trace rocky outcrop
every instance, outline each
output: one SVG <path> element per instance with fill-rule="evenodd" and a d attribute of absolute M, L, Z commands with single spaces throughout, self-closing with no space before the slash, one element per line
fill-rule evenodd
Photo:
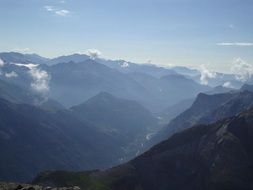
<path fill-rule="evenodd" d="M 0 182 L 0 189 L 3 190 L 81 190 L 81 188 L 77 186 L 69 187 L 56 187 L 58 188 L 54 187 L 46 186 L 45 187 L 37 185 L 26 184 L 10 183 Z"/>

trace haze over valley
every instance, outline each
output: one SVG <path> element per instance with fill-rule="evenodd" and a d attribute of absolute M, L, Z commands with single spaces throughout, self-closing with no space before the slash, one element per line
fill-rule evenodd
<path fill-rule="evenodd" d="M 121 1 L 111 0 L 104 2 L 96 0 L 88 1 L 56 0 L 1 0 L 0 5 L 0 143 L 0 190 L 186 190 L 251 190 L 253 186 L 253 62 L 253 54 L 252 1 L 225 0 L 217 1 L 183 0 L 177 1 L 171 0 Z"/>

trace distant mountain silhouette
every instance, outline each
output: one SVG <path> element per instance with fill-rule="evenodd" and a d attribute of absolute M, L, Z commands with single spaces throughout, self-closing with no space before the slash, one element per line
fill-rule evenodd
<path fill-rule="evenodd" d="M 10 62 L 17 63 L 25 63 L 23 64 L 33 63 L 42 64 L 46 64 L 50 59 L 42 57 L 36 54 L 25 54 L 14 52 L 2 52 L 4 53 L 0 53 L 0 58 L 4 61 L 10 63 Z"/>
<path fill-rule="evenodd" d="M 122 60 L 115 61 L 98 58 L 91 60 L 90 57 L 84 54 L 76 54 L 58 57 L 51 59 L 41 57 L 35 54 L 23 54 L 12 52 L 7 53 L 1 53 L 0 57 L 7 63 L 1 68 L 4 73 L 16 72 L 16 77 L 6 78 L 3 74 L 0 78 L 16 84 L 24 88 L 31 88 L 31 84 L 34 80 L 29 73 L 30 69 L 19 64 L 37 64 L 37 70 L 44 71 L 50 76 L 49 87 L 50 85 L 49 97 L 58 101 L 66 107 L 70 107 L 81 103 L 101 92 L 107 92 L 115 96 L 123 98 L 137 101 L 154 113 L 159 112 L 185 99 L 194 98 L 200 92 L 211 90 L 211 88 L 198 83 L 188 77 L 178 74 L 171 68 L 160 67 L 150 64 L 138 64 L 126 62 Z"/>
<path fill-rule="evenodd" d="M 82 62 L 87 60 L 91 58 L 87 55 L 83 54 L 73 54 L 71 55 L 61 56 L 51 59 L 47 64 L 51 65 L 61 63 L 67 63 L 72 61 L 73 62 Z"/>

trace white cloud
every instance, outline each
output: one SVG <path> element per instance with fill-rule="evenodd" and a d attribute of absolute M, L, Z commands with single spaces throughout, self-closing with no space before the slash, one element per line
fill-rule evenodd
<path fill-rule="evenodd" d="M 100 57 L 102 53 L 98 50 L 96 49 L 89 49 L 88 48 L 87 53 L 90 57 L 90 58 L 94 59 Z"/>
<path fill-rule="evenodd" d="M 70 14 L 70 11 L 65 9 L 59 9 L 52 6 L 46 5 L 48 6 L 44 6 L 44 7 L 48 12 L 52 12 L 56 15 L 64 17 Z"/>
<path fill-rule="evenodd" d="M 250 64 L 243 60 L 242 58 L 238 57 L 239 58 L 234 58 L 233 62 L 232 63 L 231 69 L 232 73 L 236 75 L 236 79 L 242 82 L 245 82 L 251 78 L 253 74 L 253 65 Z"/>
<path fill-rule="evenodd" d="M 215 78 L 216 77 L 216 73 L 207 69 L 205 65 L 201 65 L 200 68 L 200 70 L 199 70 L 201 74 L 200 80 L 201 84 L 206 85 L 208 85 L 209 81 L 209 79 Z"/>
<path fill-rule="evenodd" d="M 44 7 L 47 11 L 52 12 L 56 9 L 53 8 L 53 6 L 47 6 L 49 5 L 45 6 Z"/>
<path fill-rule="evenodd" d="M 0 57 L 0 67 L 3 67 L 5 63 L 4 62 Z"/>
<path fill-rule="evenodd" d="M 227 81 L 229 82 L 225 82 L 222 86 L 228 88 L 234 88 L 232 84 L 230 83 L 232 82 Z"/>
<path fill-rule="evenodd" d="M 45 95 L 50 90 L 49 85 L 50 79 L 51 81 L 51 77 L 45 70 L 41 70 L 41 69 L 37 67 L 40 65 L 31 63 L 28 64 L 16 63 L 10 63 L 12 64 L 21 67 L 25 67 L 29 69 L 28 74 L 32 77 L 33 81 L 31 84 L 31 87 L 36 91 Z"/>
<path fill-rule="evenodd" d="M 16 48 L 12 50 L 15 52 L 23 53 L 27 53 L 30 52 L 30 48 Z"/>
<path fill-rule="evenodd" d="M 70 11 L 66 10 L 62 9 L 64 10 L 59 10 L 55 11 L 55 14 L 59 16 L 65 16 L 69 15 Z"/>
<path fill-rule="evenodd" d="M 222 43 L 217 43 L 218 46 L 242 46 L 240 47 L 249 46 L 253 46 L 253 43 L 247 42 L 220 42 Z"/>
<path fill-rule="evenodd" d="M 121 67 L 124 68 L 125 68 L 129 67 L 129 63 L 127 62 L 123 62 L 125 63 L 122 63 Z"/>
<path fill-rule="evenodd" d="M 13 78 L 18 77 L 18 74 L 16 72 L 12 71 L 13 72 L 5 73 L 5 77 L 9 78 Z"/>
<path fill-rule="evenodd" d="M 29 64 L 15 63 L 10 63 L 17 66 L 24 67 L 31 69 L 34 69 L 32 68 L 39 66 L 37 64 L 29 63 Z"/>
<path fill-rule="evenodd" d="M 31 83 L 31 87 L 36 91 L 40 93 L 45 94 L 49 91 L 49 84 L 51 77 L 47 72 L 36 67 L 32 67 L 29 72 L 29 73 L 33 79 L 33 82 Z"/>
<path fill-rule="evenodd" d="M 0 57 L 0 75 L 2 75 L 3 74 L 1 68 L 2 67 L 6 64 L 5 63 Z"/>

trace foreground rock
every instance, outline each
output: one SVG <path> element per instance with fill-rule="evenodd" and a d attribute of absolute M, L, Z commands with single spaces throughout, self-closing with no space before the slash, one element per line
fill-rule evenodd
<path fill-rule="evenodd" d="M 10 183 L 0 182 L 0 190 L 81 190 L 78 186 L 70 187 L 48 187 L 50 186 L 45 187 L 37 185 L 23 184 L 14 183 Z"/>

